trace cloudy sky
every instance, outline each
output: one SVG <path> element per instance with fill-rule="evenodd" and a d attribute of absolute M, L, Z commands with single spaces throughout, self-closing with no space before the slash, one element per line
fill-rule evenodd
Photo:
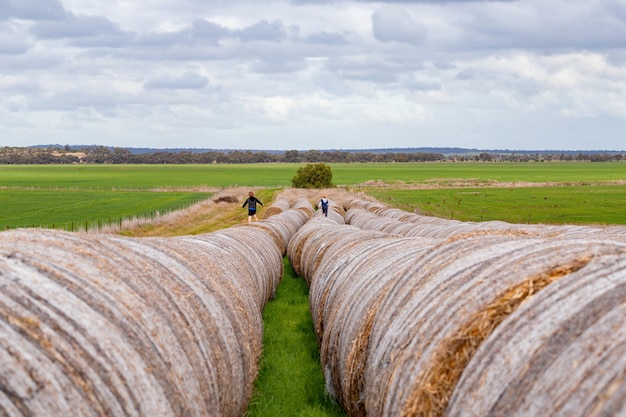
<path fill-rule="evenodd" d="M 460 147 L 484 149 L 557 150 L 626 150 L 626 0 L 399 0 L 395 1 L 247 0 L 0 0 L 0 146 L 25 146 L 42 144 L 99 145 L 124 147 L 301 150 L 424 147 Z"/>

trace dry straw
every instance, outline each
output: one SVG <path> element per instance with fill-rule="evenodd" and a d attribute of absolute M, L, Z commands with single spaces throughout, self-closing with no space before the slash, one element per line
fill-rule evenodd
<path fill-rule="evenodd" d="M 272 236 L 260 228 L 242 227 L 194 237 L 134 239 L 112 236 L 78 234 L 36 229 L 8 231 L 0 234 L 0 383 L 3 387 L 0 414 L 39 416 L 241 416 L 247 408 L 261 352 L 262 330 L 261 308 L 271 297 L 282 275 L 282 255 Z"/>
<path fill-rule="evenodd" d="M 626 246 L 609 240 L 594 240 L 598 235 L 598 228 L 542 228 L 496 222 L 473 224 L 401 213 L 372 202 L 351 201 L 343 206 L 347 209 L 345 220 L 361 230 L 313 219 L 296 234 L 288 252 L 291 260 L 300 264 L 300 272 L 310 285 L 310 301 L 328 389 L 352 416 L 436 416 L 451 413 L 450 398 L 454 399 L 456 415 L 513 415 L 512 408 L 520 415 L 570 415 L 553 411 L 570 408 L 552 404 L 556 395 L 539 406 L 529 396 L 513 401 L 499 399 L 498 388 L 513 399 L 518 380 L 524 379 L 528 392 L 540 385 L 547 392 L 562 381 L 572 388 L 558 396 L 560 402 L 585 403 L 585 411 L 623 410 L 624 386 L 624 325 L 615 318 L 624 312 L 624 297 L 610 304 L 611 318 L 606 322 L 621 328 L 610 342 L 600 343 L 612 352 L 607 364 L 603 363 L 602 348 L 594 349 L 598 357 L 586 364 L 578 382 L 573 382 L 564 365 L 558 373 L 542 374 L 540 381 L 525 374 L 523 360 L 515 363 L 520 367 L 499 379 L 498 367 L 489 367 L 491 386 L 470 375 L 480 375 L 480 366 L 473 368 L 474 358 L 506 323 L 524 322 L 525 329 L 536 327 L 539 334 L 544 324 L 531 317 L 520 317 L 526 306 L 540 301 L 539 295 L 592 274 L 603 276 L 617 290 L 626 285 L 623 270 L 612 265 L 625 262 Z M 577 352 L 596 346 L 598 336 L 609 329 L 593 330 L 597 315 L 590 313 L 584 318 L 578 317 L 579 324 L 589 323 L 588 339 L 581 340 Z M 483 365 L 512 361 L 518 341 L 510 344 L 505 357 L 496 344 L 482 356 Z M 497 402 L 479 410 L 474 407 L 476 386 L 495 392 L 490 398 Z M 571 316 L 559 317 L 559 308 L 555 307 L 547 326 L 570 329 Z M 542 344 L 560 347 L 560 335 L 554 332 L 543 335 Z M 594 373 L 593 380 L 601 381 L 597 389 L 585 382 L 585 372 Z M 600 302 L 592 297 L 585 301 L 589 310 Z M 613 228 L 610 239 L 619 240 L 620 228 Z M 433 239 L 404 238 L 397 235 L 437 237 Z M 584 297 L 584 281 L 579 283 L 578 297 Z M 560 300 L 555 294 L 549 302 L 558 305 Z M 582 392 L 585 398 L 598 398 L 602 400 L 578 400 Z M 533 363 L 533 357 L 526 357 L 526 367 Z M 584 328 L 575 337 L 588 336 Z"/>
<path fill-rule="evenodd" d="M 291 203 L 289 199 L 282 197 L 278 197 L 280 198 L 275 199 L 271 206 L 266 209 L 264 215 L 264 220 L 276 214 L 280 214 L 284 211 L 289 210 L 291 206 Z"/>
<path fill-rule="evenodd" d="M 491 336 L 483 342 L 466 369 L 451 399 L 446 415 L 451 416 L 484 415 L 528 416 L 560 415 L 573 417 L 626 415 L 626 327 L 623 322 L 626 315 L 626 260 L 623 254 L 595 258 L 584 268 L 552 284 L 529 300 L 500 324 Z"/>

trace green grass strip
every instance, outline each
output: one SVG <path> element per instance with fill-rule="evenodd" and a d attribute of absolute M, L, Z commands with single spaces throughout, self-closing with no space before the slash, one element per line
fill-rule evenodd
<path fill-rule="evenodd" d="M 284 258 L 285 273 L 273 299 L 265 308 L 263 313 L 264 327 L 264 342 L 259 374 L 256 380 L 254 394 L 246 416 L 251 417 L 302 416 L 309 417 L 345 416 L 344 412 L 326 392 L 324 379 L 320 363 L 319 350 L 308 302 L 308 288 L 304 280 L 296 276 L 287 258 Z"/>

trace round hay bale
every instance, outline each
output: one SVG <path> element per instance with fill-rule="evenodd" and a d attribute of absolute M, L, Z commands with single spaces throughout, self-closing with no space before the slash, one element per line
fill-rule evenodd
<path fill-rule="evenodd" d="M 364 240 L 356 240 L 350 245 L 342 243 L 326 258 L 324 264 L 315 272 L 310 291 L 311 309 L 319 336 L 322 367 L 326 378 L 327 389 L 347 411 L 349 415 L 358 416 L 365 415 L 363 396 L 365 380 L 364 380 L 371 328 L 380 304 L 385 299 L 391 283 L 408 268 L 414 264 L 422 253 L 435 243 L 430 239 L 398 238 L 388 235 L 373 235 L 363 232 Z"/>
<path fill-rule="evenodd" d="M 292 209 L 304 211 L 307 215 L 308 219 L 314 215 L 315 211 L 313 207 L 309 201 L 307 199 L 303 198 L 300 198 L 296 199 L 291 207 Z"/>
<path fill-rule="evenodd" d="M 473 415 L 538 416 L 561 415 L 575 417 L 607 415 L 611 416 L 626 415 L 626 326 L 624 320 L 626 316 L 626 260 L 623 255 L 594 258 L 586 267 L 551 285 L 524 304 L 500 324 L 490 337 L 483 342 L 465 370 L 450 400 L 446 415 L 451 417 Z"/>
<path fill-rule="evenodd" d="M 281 197 L 279 197 L 266 209 L 264 215 L 264 220 L 274 215 L 279 214 L 285 211 L 290 209 L 291 203 L 289 199 Z"/>
<path fill-rule="evenodd" d="M 440 415 L 444 410 L 453 389 L 464 368 L 484 339 L 522 302 L 544 287 L 561 278 L 584 268 L 595 257 L 625 252 L 624 247 L 610 242 L 544 240 L 492 235 L 488 234 L 465 239 L 457 239 L 441 243 L 422 257 L 412 270 L 394 283 L 375 318 L 370 339 L 371 349 L 366 374 L 365 405 L 368 415 Z"/>
<path fill-rule="evenodd" d="M 0 377 L 3 387 L 0 414 L 39 416 L 84 416 L 93 415 L 122 416 L 241 416 L 249 401 L 261 351 L 262 321 L 254 289 L 241 284 L 241 271 L 231 271 L 222 260 L 231 257 L 234 264 L 247 262 L 251 255 L 245 249 L 234 253 L 218 242 L 213 242 L 214 252 L 202 240 L 209 237 L 170 239 L 140 239 L 28 229 L 0 233 Z M 263 269 L 275 262 L 283 263 L 275 247 L 269 258 L 259 262 Z M 208 259 L 209 252 L 222 258 Z M 275 275 L 278 266 L 270 267 Z"/>

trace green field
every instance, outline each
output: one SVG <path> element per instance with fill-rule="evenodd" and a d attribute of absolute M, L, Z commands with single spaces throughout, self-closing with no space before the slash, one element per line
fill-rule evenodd
<path fill-rule="evenodd" d="M 595 163 L 583 162 L 555 162 L 551 163 L 443 163 L 331 164 L 334 184 L 357 191 L 365 191 L 391 205 L 429 215 L 470 221 L 501 220 L 518 223 L 624 224 L 624 185 L 612 185 L 618 181 L 626 181 L 626 162 Z M 0 165 L 0 229 L 31 226 L 60 227 L 72 230 L 74 224 L 105 222 L 131 216 L 148 216 L 186 206 L 191 202 L 210 197 L 209 190 L 239 186 L 280 188 L 289 186 L 298 168 L 305 164 L 251 164 L 221 165 Z M 555 183 L 559 186 L 500 188 L 487 188 L 493 182 Z M 435 183 L 439 190 L 412 190 L 405 187 Z M 452 189 L 454 182 L 465 182 L 464 188 Z M 369 186 L 371 182 L 386 186 L 373 188 Z"/>
<path fill-rule="evenodd" d="M 288 187 L 298 168 L 305 164 L 217 164 L 211 165 L 0 165 L 0 187 L 70 188 L 87 189 L 132 189 L 214 187 L 222 188 L 234 186 L 267 187 Z M 549 163 L 379 163 L 330 164 L 333 174 L 333 183 L 337 185 L 354 185 L 370 181 L 421 183 L 439 179 L 472 179 L 484 182 L 491 180 L 504 182 L 515 181 L 540 182 L 585 182 L 592 183 L 606 181 L 626 180 L 626 162 L 591 163 L 587 162 L 556 162 Z"/>
<path fill-rule="evenodd" d="M 20 189 L 0 189 L 0 230 L 19 227 L 42 227 L 69 230 L 88 229 L 118 223 L 123 219 L 136 217 L 149 218 L 175 210 L 182 209 L 210 197 L 211 193 L 171 192 L 105 191 L 99 190 L 62 190 L 42 189 L 38 190 Z"/>
<path fill-rule="evenodd" d="M 501 188 L 417 190 L 370 189 L 366 193 L 389 205 L 420 214 L 472 222 L 495 220 L 517 223 L 586 224 L 626 224 L 626 215 L 624 211 L 626 204 L 626 190 L 624 186 L 556 186 L 550 187 Z"/>

